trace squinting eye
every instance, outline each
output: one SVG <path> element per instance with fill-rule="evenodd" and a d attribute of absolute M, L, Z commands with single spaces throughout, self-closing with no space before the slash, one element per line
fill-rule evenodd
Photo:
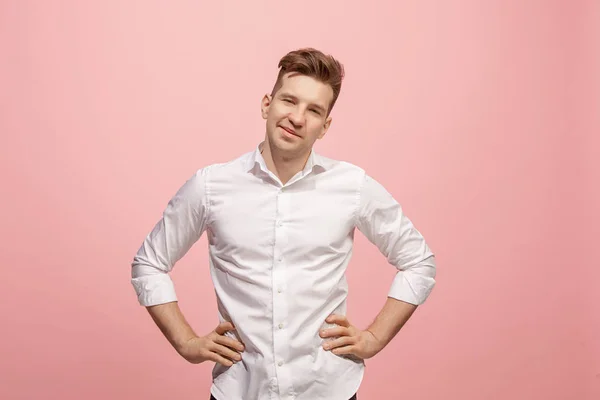
<path fill-rule="evenodd" d="M 283 99 L 283 102 L 290 103 L 291 105 L 292 101 L 288 99 L 287 99 Z"/>
<path fill-rule="evenodd" d="M 320 115 L 320 112 L 319 111 L 315 109 L 313 109 L 309 110 L 318 115 Z"/>

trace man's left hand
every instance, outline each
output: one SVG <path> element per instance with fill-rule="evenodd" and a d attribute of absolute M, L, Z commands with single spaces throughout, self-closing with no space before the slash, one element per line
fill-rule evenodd
<path fill-rule="evenodd" d="M 322 338 L 338 337 L 332 340 L 323 342 L 323 349 L 332 351 L 333 354 L 340 355 L 353 355 L 361 359 L 367 359 L 372 357 L 380 351 L 384 347 L 378 339 L 368 330 L 360 330 L 352 325 L 345 316 L 333 314 L 326 319 L 327 323 L 335 324 L 339 326 L 319 331 Z"/>

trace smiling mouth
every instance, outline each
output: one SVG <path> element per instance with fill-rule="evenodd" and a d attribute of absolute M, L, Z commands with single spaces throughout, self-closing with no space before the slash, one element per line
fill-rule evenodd
<path fill-rule="evenodd" d="M 302 137 L 293 131 L 285 127 L 282 126 L 280 127 L 291 135 L 301 138 Z"/>

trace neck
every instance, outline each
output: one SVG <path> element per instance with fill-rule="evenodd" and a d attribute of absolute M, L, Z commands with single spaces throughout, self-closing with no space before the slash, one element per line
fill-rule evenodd
<path fill-rule="evenodd" d="M 262 144 L 260 149 L 267 168 L 278 177 L 282 184 L 286 184 L 294 175 L 303 170 L 310 155 L 310 149 L 307 153 L 291 154 L 284 154 L 269 143 L 268 138 Z"/>

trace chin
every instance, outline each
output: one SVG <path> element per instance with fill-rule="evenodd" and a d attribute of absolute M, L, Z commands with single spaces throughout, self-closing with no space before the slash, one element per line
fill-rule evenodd
<path fill-rule="evenodd" d="M 292 149 L 298 147 L 298 143 L 294 141 L 289 140 L 284 134 L 279 131 L 278 127 L 274 134 L 269 134 L 268 137 L 270 143 L 276 147 L 282 149 Z"/>
<path fill-rule="evenodd" d="M 275 147 L 281 150 L 294 150 L 298 148 L 298 144 L 289 142 L 282 138 L 277 138 L 273 143 Z"/>

